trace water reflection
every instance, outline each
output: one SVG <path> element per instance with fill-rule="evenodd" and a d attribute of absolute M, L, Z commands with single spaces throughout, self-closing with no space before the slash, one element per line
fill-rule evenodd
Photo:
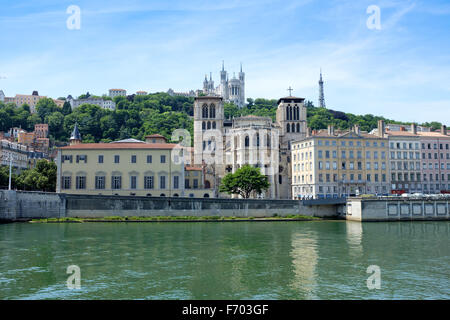
<path fill-rule="evenodd" d="M 363 250 L 362 244 L 363 230 L 362 224 L 361 222 L 353 221 L 346 221 L 346 237 L 349 251 L 349 255 L 356 258 L 358 257 L 362 254 Z"/>
<path fill-rule="evenodd" d="M 298 291 L 301 296 L 305 299 L 317 299 L 316 291 L 317 279 L 317 273 L 316 269 L 318 261 L 317 242 L 317 234 L 312 231 L 305 233 L 293 233 L 291 239 L 291 244 L 292 248 L 290 254 L 292 258 L 292 263 L 294 275 L 291 284 L 291 288 Z"/>

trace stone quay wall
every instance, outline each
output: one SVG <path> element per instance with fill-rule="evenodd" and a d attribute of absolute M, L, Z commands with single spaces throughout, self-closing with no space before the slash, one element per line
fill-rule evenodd
<path fill-rule="evenodd" d="M 140 217 L 163 216 L 188 216 L 263 217 L 294 215 L 300 215 L 320 217 L 337 217 L 337 210 L 335 204 L 313 205 L 304 205 L 302 201 L 292 200 L 244 199 L 228 199 L 206 198 L 154 197 L 121 196 L 105 195 L 73 195 L 58 193 L 30 192 L 0 190 L 0 220 L 20 221 L 36 218 L 62 218 L 66 217 L 97 218 L 113 216 L 127 217 L 136 216 Z"/>
<path fill-rule="evenodd" d="M 449 199 L 418 199 L 406 198 L 402 199 L 390 198 L 373 199 L 351 198 L 347 202 L 345 216 L 347 220 L 364 221 L 418 221 L 441 220 L 450 220 L 450 203 Z"/>

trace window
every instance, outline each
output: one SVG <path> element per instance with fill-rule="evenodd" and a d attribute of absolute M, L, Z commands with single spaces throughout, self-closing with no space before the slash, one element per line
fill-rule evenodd
<path fill-rule="evenodd" d="M 131 176 L 130 179 L 130 189 L 136 189 L 137 187 L 137 176 Z"/>
<path fill-rule="evenodd" d="M 84 176 L 77 176 L 76 179 L 76 189 L 86 189 L 86 177 Z"/>
<path fill-rule="evenodd" d="M 174 186 L 174 189 L 178 189 L 179 187 L 179 176 L 174 176 L 174 184 L 173 182 Z"/>
<path fill-rule="evenodd" d="M 154 177 L 152 176 L 144 176 L 144 189 L 153 189 L 154 187 Z"/>
<path fill-rule="evenodd" d="M 159 182 L 160 189 L 165 189 L 166 187 L 166 177 L 164 176 L 160 176 L 160 184 Z"/>
<path fill-rule="evenodd" d="M 122 177 L 120 176 L 112 176 L 111 181 L 111 189 L 118 190 L 116 189 L 121 189 L 121 185 Z"/>
<path fill-rule="evenodd" d="M 104 163 L 104 156 L 103 155 L 99 155 L 98 158 L 98 163 Z"/>
<path fill-rule="evenodd" d="M 63 154 L 62 159 L 63 164 L 65 161 L 70 161 L 68 162 L 72 163 L 73 157 L 72 155 L 64 155 Z"/>
<path fill-rule="evenodd" d="M 114 158 L 114 163 L 120 163 L 120 156 L 119 155 L 115 155 Z"/>
<path fill-rule="evenodd" d="M 198 179 L 193 179 L 193 188 L 196 189 L 198 188 Z"/>
<path fill-rule="evenodd" d="M 95 176 L 95 189 L 105 189 L 105 176 Z"/>
<path fill-rule="evenodd" d="M 152 155 L 147 155 L 147 163 L 152 163 Z"/>
<path fill-rule="evenodd" d="M 165 155 L 161 155 L 160 158 L 160 163 L 166 163 L 166 156 Z"/>
<path fill-rule="evenodd" d="M 131 163 L 136 163 L 137 162 L 137 158 L 136 155 L 132 155 L 131 158 Z"/>
<path fill-rule="evenodd" d="M 77 155 L 76 158 L 76 163 L 78 163 L 82 161 L 85 163 L 87 163 L 87 155 Z"/>
<path fill-rule="evenodd" d="M 69 176 L 63 176 L 62 179 L 62 188 L 65 189 L 71 189 L 71 177 Z"/>

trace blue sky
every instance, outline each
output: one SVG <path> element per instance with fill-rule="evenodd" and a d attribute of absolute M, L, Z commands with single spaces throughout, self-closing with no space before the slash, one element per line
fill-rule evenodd
<path fill-rule="evenodd" d="M 319 69 L 324 69 L 326 107 L 357 114 L 371 113 L 398 120 L 422 122 L 437 120 L 450 125 L 450 1 L 405 0 L 401 1 L 325 1 L 321 0 L 273 1 L 262 0 L 168 1 L 17 1 L 1 0 L 0 23 L 2 46 L 0 53 L 0 87 L 7 96 L 38 90 L 40 94 L 55 97 L 71 95 L 77 96 L 87 91 L 100 95 L 110 88 L 123 88 L 132 93 L 138 90 L 156 91 L 201 89 L 205 73 L 212 72 L 216 84 L 223 59 L 229 73 L 238 72 L 240 61 L 246 74 L 246 97 L 278 98 L 287 95 L 287 87 L 292 86 L 294 95 L 303 97 L 317 103 Z M 70 30 L 66 28 L 67 9 L 72 4 L 81 8 L 81 30 Z M 381 11 L 381 30 L 369 30 L 365 24 L 370 15 L 366 11 L 370 5 L 378 5 Z"/>

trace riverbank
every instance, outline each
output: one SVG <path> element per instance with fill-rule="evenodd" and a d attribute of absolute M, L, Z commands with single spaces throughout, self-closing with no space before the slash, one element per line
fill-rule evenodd
<path fill-rule="evenodd" d="M 265 222 L 288 221 L 313 221 L 330 220 L 323 218 L 299 215 L 290 215 L 282 217 L 278 216 L 259 218 L 250 217 L 248 218 L 233 217 L 217 216 L 207 216 L 203 217 L 193 216 L 165 216 L 143 217 L 125 217 L 115 216 L 99 218 L 55 218 L 33 219 L 23 222 L 36 223 L 76 223 L 99 222 L 252 222 Z"/>

